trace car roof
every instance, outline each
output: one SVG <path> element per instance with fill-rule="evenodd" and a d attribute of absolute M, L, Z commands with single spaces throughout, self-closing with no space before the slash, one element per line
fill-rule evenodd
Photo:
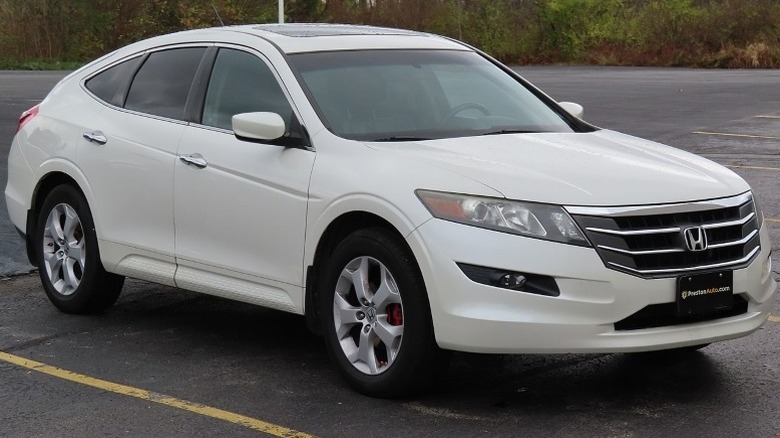
<path fill-rule="evenodd" d="M 428 49 L 470 51 L 474 49 L 453 39 L 432 34 L 408 30 L 359 25 L 308 23 L 295 23 L 293 24 L 257 24 L 216 27 L 181 31 L 149 38 L 125 46 L 94 60 L 75 72 L 71 76 L 85 72 L 89 73 L 129 56 L 134 56 L 144 51 L 173 45 L 217 42 L 236 43 L 251 46 L 254 39 L 259 38 L 270 42 L 283 52 L 288 54 L 312 52 L 382 49 Z"/>
<path fill-rule="evenodd" d="M 470 50 L 470 48 L 454 40 L 437 35 L 407 30 L 360 25 L 297 23 L 293 24 L 259 24 L 230 26 L 189 30 L 151 38 L 140 42 L 127 50 L 136 50 L 139 46 L 148 47 L 191 42 L 220 41 L 231 41 L 239 38 L 251 45 L 251 37 L 259 37 L 271 42 L 283 52 L 290 54 L 295 53 L 346 50 L 377 49 L 431 49 Z"/>
<path fill-rule="evenodd" d="M 465 46 L 453 40 L 436 35 L 408 30 L 359 25 L 308 23 L 296 23 L 294 24 L 270 24 L 250 25 L 227 27 L 222 29 L 256 35 L 275 43 L 284 53 L 295 53 L 340 50 L 380 49 L 444 49 L 469 50 Z"/>

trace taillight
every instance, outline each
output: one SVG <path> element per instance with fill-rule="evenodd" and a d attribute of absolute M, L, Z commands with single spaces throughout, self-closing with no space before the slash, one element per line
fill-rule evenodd
<path fill-rule="evenodd" d="M 26 111 L 24 111 L 20 117 L 17 129 L 17 133 L 33 118 L 38 114 L 40 104 L 34 106 Z"/>

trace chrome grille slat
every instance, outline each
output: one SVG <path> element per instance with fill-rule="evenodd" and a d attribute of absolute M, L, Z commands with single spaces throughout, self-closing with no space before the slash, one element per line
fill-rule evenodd
<path fill-rule="evenodd" d="M 710 224 L 702 224 L 702 228 L 706 229 L 706 230 L 722 228 L 739 225 L 743 225 L 750 221 L 755 216 L 755 212 L 749 212 L 751 213 L 744 218 L 739 220 Z"/>
<path fill-rule="evenodd" d="M 673 253 L 684 252 L 683 249 L 676 248 L 655 250 L 637 251 L 633 251 L 616 248 L 603 245 L 599 245 L 597 247 L 608 251 L 619 252 L 624 254 L 637 255 L 662 254 L 668 254 Z"/>
<path fill-rule="evenodd" d="M 566 207 L 574 219 L 585 233 L 608 268 L 643 277 L 658 278 L 699 271 L 724 268 L 737 268 L 745 266 L 760 252 L 758 221 L 751 193 L 746 193 L 728 198 L 675 204 L 621 207 Z M 704 235 L 707 244 L 705 249 L 690 250 L 684 236 L 689 228 L 698 228 Z"/>
<path fill-rule="evenodd" d="M 746 243 L 751 239 L 757 234 L 759 230 L 753 229 L 749 235 L 737 241 L 723 242 L 709 245 L 707 248 L 714 249 L 731 246 L 742 245 Z"/>
<path fill-rule="evenodd" d="M 691 212 L 739 206 L 753 200 L 750 192 L 747 192 L 733 197 L 683 203 L 651 205 L 608 207 L 569 206 L 565 207 L 570 214 L 592 216 L 605 216 L 612 217 L 674 214 L 682 211 Z"/>
<path fill-rule="evenodd" d="M 640 235 L 663 234 L 672 233 L 681 231 L 680 227 L 674 227 L 657 229 L 641 230 L 631 230 L 625 231 L 605 229 L 601 228 L 587 227 L 585 230 L 605 234 L 610 234 L 624 236 L 636 236 Z"/>
<path fill-rule="evenodd" d="M 747 262 L 760 250 L 760 247 L 756 247 L 746 256 L 738 260 L 716 264 L 706 265 L 689 268 L 682 268 L 659 270 L 639 270 L 624 266 L 611 262 L 609 264 L 619 268 L 634 272 L 638 274 L 650 274 L 673 273 L 682 273 L 710 269 L 714 269 L 726 267 L 736 264 Z"/>

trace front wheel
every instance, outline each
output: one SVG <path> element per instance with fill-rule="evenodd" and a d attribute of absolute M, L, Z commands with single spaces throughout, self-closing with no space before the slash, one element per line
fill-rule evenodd
<path fill-rule="evenodd" d="M 359 230 L 345 238 L 335 249 L 326 268 L 321 306 L 326 344 L 331 358 L 350 385 L 364 394 L 381 397 L 398 397 L 422 389 L 442 363 L 441 352 L 435 343 L 426 289 L 417 265 L 407 246 L 392 233 L 383 229 Z"/>
<path fill-rule="evenodd" d="M 35 233 L 39 273 L 45 292 L 54 305 L 63 312 L 80 314 L 98 312 L 111 306 L 118 297 L 125 278 L 104 271 L 99 257 L 96 234 L 88 205 L 82 194 L 72 186 L 62 185 L 52 190 L 44 200 Z"/>

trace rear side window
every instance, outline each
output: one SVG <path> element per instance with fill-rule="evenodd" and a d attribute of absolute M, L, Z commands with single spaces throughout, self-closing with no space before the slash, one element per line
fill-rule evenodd
<path fill-rule="evenodd" d="M 87 81 L 85 85 L 96 97 L 108 103 L 117 104 L 122 104 L 116 101 L 119 97 L 119 93 L 122 91 L 141 58 L 137 57 L 132 59 L 118 64 L 96 75 Z"/>
<path fill-rule="evenodd" d="M 125 104 L 125 108 L 154 115 L 176 119 L 183 119 L 187 97 L 195 75 L 206 48 L 182 48 L 155 52 L 150 55 L 139 70 L 131 84 Z"/>

